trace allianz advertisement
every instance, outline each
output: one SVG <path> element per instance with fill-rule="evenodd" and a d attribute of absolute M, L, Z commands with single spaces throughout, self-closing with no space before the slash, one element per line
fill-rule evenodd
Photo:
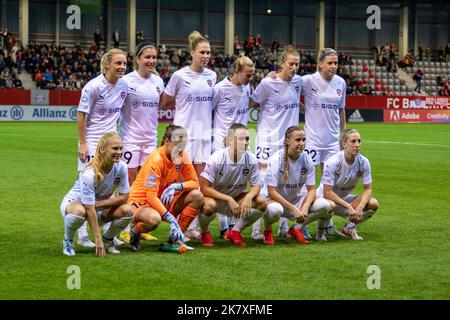
<path fill-rule="evenodd" d="M 0 105 L 0 121 L 76 121 L 76 116 L 77 106 L 24 106 Z"/>

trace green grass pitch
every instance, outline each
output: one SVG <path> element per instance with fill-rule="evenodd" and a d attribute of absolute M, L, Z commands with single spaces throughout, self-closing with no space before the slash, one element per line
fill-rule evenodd
<path fill-rule="evenodd" d="M 59 212 L 60 201 L 76 180 L 76 158 L 77 140 L 75 123 L 0 123 L 0 144 L 2 152 L 0 159 L 0 299 L 302 299 L 450 299 L 450 275 L 449 234 L 450 210 L 448 205 L 450 181 L 450 128 L 448 124 L 349 124 L 361 131 L 363 141 L 362 153 L 370 159 L 372 166 L 374 195 L 382 205 L 374 217 L 357 228 L 365 241 L 330 241 L 324 244 L 299 245 L 292 240 L 277 239 L 276 247 L 270 247 L 249 239 L 249 229 L 244 232 L 248 248 L 236 248 L 218 238 L 217 220 L 212 222 L 212 233 L 216 240 L 215 248 L 201 248 L 198 242 L 192 242 L 196 249 L 183 255 L 158 252 L 158 243 L 167 239 L 168 229 L 165 223 L 153 233 L 162 241 L 143 243 L 143 250 L 134 254 L 124 247 L 120 255 L 108 255 L 105 259 L 96 258 L 94 251 L 76 247 L 77 255 L 69 258 L 62 254 L 63 221 Z M 80 267 L 80 290 L 67 289 L 68 267 L 74 265 Z M 369 289 L 367 285 L 372 265 L 378 266 L 380 271 L 380 289 Z M 345 221 L 336 216 L 335 224 L 341 228 Z M 160 124 L 160 134 L 166 125 Z M 315 233 L 315 224 L 309 229 Z"/>

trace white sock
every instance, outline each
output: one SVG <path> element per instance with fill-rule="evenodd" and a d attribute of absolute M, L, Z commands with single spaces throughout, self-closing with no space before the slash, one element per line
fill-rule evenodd
<path fill-rule="evenodd" d="M 107 241 L 112 241 L 117 234 L 122 230 L 127 227 L 133 218 L 132 216 L 128 217 L 122 217 L 111 222 L 109 227 L 106 232 L 103 233 L 103 238 Z"/>
<path fill-rule="evenodd" d="M 279 222 L 279 232 L 282 233 L 286 233 L 289 229 L 288 219 L 285 217 L 280 217 Z"/>
<path fill-rule="evenodd" d="M 202 213 L 199 213 L 197 216 L 200 227 L 201 232 L 204 232 L 209 231 L 209 226 L 212 220 L 215 218 L 216 214 L 217 213 L 212 214 L 211 216 L 207 216 Z M 224 216 L 223 214 L 222 216 Z M 226 219 L 226 216 L 225 217 Z"/>
<path fill-rule="evenodd" d="M 198 229 L 198 214 L 188 227 L 187 230 L 194 230 Z"/>
<path fill-rule="evenodd" d="M 265 213 L 256 209 L 252 208 L 251 211 L 250 216 L 249 214 L 246 218 L 242 218 L 238 219 L 237 223 L 234 225 L 233 230 L 240 232 L 246 228 L 249 225 L 253 223 L 257 220 L 260 221 L 260 219 L 263 215 Z"/>
<path fill-rule="evenodd" d="M 86 220 L 82 225 L 82 226 L 78 228 L 78 238 L 80 239 L 84 237 L 88 237 L 87 227 L 87 223 L 88 225 L 87 218 Z"/>
<path fill-rule="evenodd" d="M 109 229 L 112 222 L 108 222 L 104 224 L 103 227 L 103 232 L 106 233 L 108 229 Z"/>
<path fill-rule="evenodd" d="M 376 211 L 368 210 L 367 211 L 363 211 L 363 218 L 361 222 L 365 221 L 372 217 L 372 215 L 376 213 Z"/>
<path fill-rule="evenodd" d="M 230 219 L 229 224 L 230 226 L 234 226 L 236 222 L 236 220 L 235 216 L 231 216 Z"/>
<path fill-rule="evenodd" d="M 217 215 L 219 223 L 220 231 L 225 230 L 229 228 L 228 219 L 228 217 L 227 216 L 223 214 L 217 213 Z M 200 222 L 200 226 L 201 228 L 201 224 Z"/>
<path fill-rule="evenodd" d="M 260 233 L 261 229 L 261 219 L 259 219 L 253 223 L 252 229 L 252 233 Z"/>
<path fill-rule="evenodd" d="M 72 242 L 76 231 L 84 224 L 86 218 L 71 214 L 67 214 L 64 218 L 64 222 L 65 230 L 64 236 L 65 238 L 70 240 Z M 86 235 L 87 237 L 87 233 L 86 231 Z"/>

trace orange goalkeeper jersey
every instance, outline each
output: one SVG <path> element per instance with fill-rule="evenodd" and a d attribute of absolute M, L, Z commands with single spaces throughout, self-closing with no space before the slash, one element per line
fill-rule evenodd
<path fill-rule="evenodd" d="M 184 178 L 183 187 L 183 191 L 188 191 L 198 189 L 199 185 L 198 178 L 189 156 L 185 151 L 183 151 L 181 164 L 174 164 L 167 156 L 164 147 L 159 147 L 152 152 L 145 161 L 137 176 L 131 188 L 128 203 L 145 201 L 153 208 L 163 215 L 167 210 L 162 203 L 159 198 L 165 189 L 172 183 L 176 183 L 181 176 Z"/>

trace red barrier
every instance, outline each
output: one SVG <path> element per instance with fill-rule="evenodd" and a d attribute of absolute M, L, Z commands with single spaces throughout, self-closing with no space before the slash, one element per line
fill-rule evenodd
<path fill-rule="evenodd" d="M 0 104 L 7 105 L 30 105 L 31 97 L 31 90 L 17 89 L 13 88 L 15 89 L 0 89 Z"/>
<path fill-rule="evenodd" d="M 81 90 L 50 90 L 49 93 L 49 101 L 50 105 L 78 105 L 80 98 L 81 94 Z"/>

